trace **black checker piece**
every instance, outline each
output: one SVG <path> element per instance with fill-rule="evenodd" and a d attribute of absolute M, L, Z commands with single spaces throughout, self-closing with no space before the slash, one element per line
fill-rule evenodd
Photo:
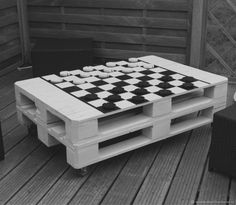
<path fill-rule="evenodd" d="M 189 76 L 186 76 L 181 79 L 180 80 L 187 83 L 191 83 L 196 81 L 198 80 L 193 77 Z"/>
<path fill-rule="evenodd" d="M 163 89 L 168 89 L 173 87 L 175 87 L 170 84 L 166 82 L 162 82 L 164 83 L 159 83 L 158 86 L 159 87 Z"/>
<path fill-rule="evenodd" d="M 196 88 L 194 85 L 194 84 L 187 82 L 189 83 L 183 83 L 180 87 L 186 90 L 191 90 Z"/>
<path fill-rule="evenodd" d="M 161 90 L 155 93 L 156 94 L 162 97 L 164 97 L 174 94 L 169 90 Z"/>

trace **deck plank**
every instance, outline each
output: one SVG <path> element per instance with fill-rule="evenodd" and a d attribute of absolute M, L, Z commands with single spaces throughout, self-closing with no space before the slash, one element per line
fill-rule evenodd
<path fill-rule="evenodd" d="M 160 149 L 162 144 L 162 142 L 160 142 L 135 151 L 134 153 L 124 168 L 121 172 L 109 191 L 103 200 L 101 204 L 105 205 L 106 203 L 107 205 L 114 204 L 130 204 L 133 200 L 136 194 L 139 189 L 152 165 L 154 160 Z"/>
<path fill-rule="evenodd" d="M 66 162 L 65 155 L 65 149 L 59 149 L 55 155 L 51 158 L 49 162 L 45 164 L 43 168 L 24 186 L 21 189 L 16 195 L 14 195 L 8 203 L 9 204 L 13 205 L 14 204 L 37 204 L 37 203 L 57 180 L 69 166 Z"/>
<path fill-rule="evenodd" d="M 20 164 L 11 172 L 4 178 L 0 181 L 0 188 L 1 186 L 0 193 L 0 204 L 3 204 L 7 202 L 16 192 L 20 190 L 23 185 L 44 165 L 46 161 L 50 159 L 55 152 L 54 148 L 50 150 L 49 149 L 42 145 L 35 150 Z"/>
<path fill-rule="evenodd" d="M 5 152 L 6 153 L 19 143 L 21 141 L 25 138 L 31 136 L 28 136 L 28 129 L 24 126 L 20 126 L 22 125 L 18 126 L 7 134 L 8 135 L 5 135 L 3 139 Z"/>
<path fill-rule="evenodd" d="M 0 179 L 13 169 L 23 160 L 34 150 L 39 146 L 39 141 L 35 138 L 26 138 L 18 144 L 19 145 L 15 147 L 5 155 L 5 159 L 4 161 L 0 161 Z"/>
<path fill-rule="evenodd" d="M 189 132 L 174 137 L 170 139 L 165 141 L 163 146 L 158 154 L 152 167 L 146 178 L 137 195 L 134 202 L 134 205 L 155 204 L 162 204 L 164 200 L 166 194 L 168 190 L 177 168 L 188 139 Z"/>
<path fill-rule="evenodd" d="M 53 186 L 48 192 L 40 201 L 37 205 L 43 205 L 48 204 L 46 205 L 63 204 L 67 204 L 88 178 L 90 175 L 94 170 L 96 166 L 92 166 L 89 170 L 86 176 L 82 177 L 78 176 L 78 175 L 77 171 L 72 168 L 68 169 L 63 175 Z"/>
<path fill-rule="evenodd" d="M 213 204 L 215 203 L 226 204 L 228 192 L 229 182 L 230 184 L 230 179 L 227 177 L 223 175 L 213 172 L 209 172 L 207 166 L 206 167 L 202 183 L 200 187 L 199 194 L 199 196 L 196 202 L 197 205 L 200 205 L 204 203 L 209 203 Z"/>
<path fill-rule="evenodd" d="M 184 204 L 188 205 L 192 203 L 195 199 L 197 194 L 198 188 L 203 171 L 210 143 L 210 137 L 211 131 L 210 126 L 205 126 L 194 130 L 184 153 L 175 176 L 173 180 L 164 204 L 167 205 L 184 205 Z"/>
<path fill-rule="evenodd" d="M 87 204 L 99 204 L 105 194 L 109 189 L 113 182 L 117 177 L 129 158 L 129 157 L 131 153 L 127 153 L 127 154 L 114 158 L 112 158 L 101 163 L 100 162 L 98 166 L 96 169 L 86 182 L 76 194 L 72 199 L 69 204 L 73 204 L 77 205 L 82 204 L 82 205 Z"/>
<path fill-rule="evenodd" d="M 231 182 L 231 186 L 229 196 L 229 202 L 231 202 L 236 203 L 236 179 L 232 179 Z"/>

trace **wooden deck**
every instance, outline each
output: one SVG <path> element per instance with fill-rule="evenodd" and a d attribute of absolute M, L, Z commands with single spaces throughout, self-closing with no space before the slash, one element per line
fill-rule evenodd
<path fill-rule="evenodd" d="M 0 162 L 0 204 L 14 204 L 19 205 L 38 204 L 45 205 L 78 204 L 91 205 L 95 204 L 122 205 L 129 204 L 144 205 L 169 204 L 167 205 L 202 204 L 236 204 L 236 180 L 214 173 L 208 173 L 208 154 L 210 142 L 211 130 L 211 126 L 206 126 L 162 141 L 91 166 L 87 175 L 79 178 L 78 173 L 67 165 L 65 158 L 65 150 L 63 146 L 59 146 L 52 148 L 48 148 L 38 141 L 36 136 L 27 136 L 25 128 L 17 125 L 15 112 L 13 110 L 11 115 L 8 118 L 8 124 L 13 126 L 7 129 L 4 140 L 6 155 L 6 159 Z M 232 94 L 234 89 L 230 86 L 229 91 L 229 103 L 231 102 Z M 8 109 L 14 110 L 14 105 L 13 101 Z"/>

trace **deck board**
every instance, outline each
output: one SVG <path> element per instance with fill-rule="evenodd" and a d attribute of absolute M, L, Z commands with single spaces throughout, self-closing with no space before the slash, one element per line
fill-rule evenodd
<path fill-rule="evenodd" d="M 215 203 L 226 204 L 227 199 L 228 191 L 230 180 L 229 178 L 220 174 L 212 172 L 209 172 L 207 168 L 208 167 L 207 165 L 204 174 L 202 183 L 200 187 L 199 194 L 199 196 L 196 202 L 197 205 L 201 205 L 203 203 Z"/>
<path fill-rule="evenodd" d="M 153 162 L 161 147 L 162 142 L 160 142 L 135 151 L 134 153 L 127 163 L 123 170 L 121 172 L 111 188 L 101 203 L 102 205 L 117 204 L 123 205 L 124 204 L 130 204 L 133 200 L 135 196 L 146 176 L 151 167 Z"/>
<path fill-rule="evenodd" d="M 75 195 L 72 199 L 69 204 L 77 204 L 75 205 L 84 204 L 99 204 L 99 203 L 110 188 L 113 183 L 113 182 L 117 177 L 126 164 L 126 163 L 129 158 L 131 153 L 127 153 L 127 154 L 114 158 L 107 160 L 99 164 L 95 171 L 92 174 L 86 182 L 81 188 Z"/>
<path fill-rule="evenodd" d="M 197 194 L 198 188 L 204 167 L 210 143 L 210 135 L 211 131 L 209 126 L 205 126 L 194 130 L 186 148 L 175 176 L 173 180 L 165 201 L 164 202 L 165 205 L 174 205 L 172 204 L 180 205 L 184 205 L 184 204 L 188 205 L 192 203 L 195 199 Z"/>
<path fill-rule="evenodd" d="M 12 171 L 5 177 L 0 181 L 0 188 L 1 186 L 0 193 L 0 204 L 3 204 L 9 200 L 16 192 L 20 190 L 23 185 L 44 165 L 52 156 L 55 152 L 52 150 L 46 149 L 46 147 L 42 145 L 35 150 L 21 163 Z"/>
<path fill-rule="evenodd" d="M 180 160 L 185 147 L 188 140 L 189 133 L 183 133 L 185 134 L 177 135 L 178 139 L 174 139 L 166 140 L 159 153 L 152 167 L 140 189 L 134 201 L 134 205 L 155 204 L 162 204 L 164 200 L 166 194 L 173 179 Z"/>
<path fill-rule="evenodd" d="M 36 175 L 34 175 L 26 185 L 22 187 L 20 191 L 15 195 L 14 196 L 9 202 L 7 203 L 12 205 L 15 204 L 36 204 L 45 194 L 58 179 L 69 166 L 66 162 L 65 155 L 65 150 L 59 149 L 57 152 L 47 163 Z M 50 154 L 47 156 L 50 157 Z"/>

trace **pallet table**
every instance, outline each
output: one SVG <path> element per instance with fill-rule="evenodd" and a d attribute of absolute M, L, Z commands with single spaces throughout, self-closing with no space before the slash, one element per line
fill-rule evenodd
<path fill-rule="evenodd" d="M 213 113 L 226 107 L 227 78 L 200 70 L 168 60 L 155 56 L 147 56 L 138 58 L 131 58 L 127 61 L 109 62 L 105 65 L 89 66 L 77 70 L 60 72 L 60 75 L 50 75 L 16 82 L 15 86 L 18 118 L 22 124 L 29 125 L 33 122 L 37 125 L 38 138 L 49 147 L 60 143 L 66 146 L 67 162 L 76 169 L 80 169 L 92 164 L 161 140 L 212 122 Z"/>

